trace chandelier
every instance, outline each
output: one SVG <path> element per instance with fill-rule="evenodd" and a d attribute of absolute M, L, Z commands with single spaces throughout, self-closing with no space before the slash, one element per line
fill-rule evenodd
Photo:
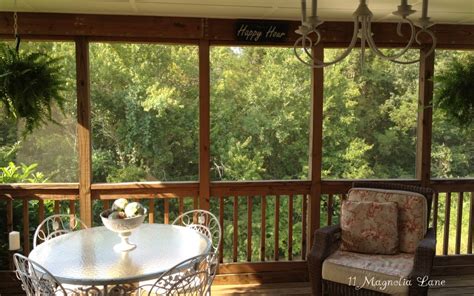
<path fill-rule="evenodd" d="M 397 53 L 385 55 L 376 45 L 373 39 L 372 26 L 372 13 L 367 5 L 367 0 L 360 0 L 360 4 L 353 14 L 354 26 L 352 38 L 348 48 L 338 57 L 332 61 L 326 62 L 319 60 L 312 55 L 311 49 L 321 41 L 321 34 L 318 28 L 323 22 L 317 15 L 317 0 L 312 0 L 311 14 L 310 18 L 306 16 L 306 0 L 301 0 L 301 25 L 295 32 L 301 36 L 296 41 L 294 45 L 294 52 L 297 58 L 303 63 L 314 68 L 321 68 L 335 64 L 347 57 L 360 39 L 361 51 L 361 63 L 363 67 L 365 59 L 365 50 L 368 46 L 375 55 L 385 60 L 401 64 L 410 64 L 418 62 L 426 56 L 430 55 L 434 50 L 436 46 L 436 38 L 433 33 L 429 29 L 433 24 L 428 16 L 428 0 L 423 0 L 422 9 L 422 17 L 418 19 L 415 23 L 407 17 L 417 11 L 410 9 L 413 7 L 407 4 L 408 0 L 401 0 L 398 10 L 393 12 L 393 14 L 400 17 L 397 27 L 397 34 L 403 38 L 402 25 L 407 24 L 410 29 L 410 37 L 405 47 Z M 420 34 L 426 34 L 432 39 L 432 45 L 429 51 L 422 55 L 419 59 L 411 60 L 401 59 L 408 50 L 412 47 L 414 42 L 421 45 Z M 420 29 L 415 31 L 415 26 Z"/>

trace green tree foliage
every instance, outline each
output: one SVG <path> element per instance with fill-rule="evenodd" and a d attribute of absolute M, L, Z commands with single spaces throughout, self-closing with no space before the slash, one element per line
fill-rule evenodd
<path fill-rule="evenodd" d="M 93 165 L 94 182 L 161 180 L 159 181 L 196 180 L 198 172 L 198 72 L 197 47 L 191 46 L 173 46 L 130 44 L 91 44 L 91 57 L 93 152 L 93 162 L 99 162 Z"/>
<path fill-rule="evenodd" d="M 324 96 L 325 94 L 323 132 L 323 176 L 331 178 L 413 178 L 415 173 L 415 161 L 416 151 L 415 146 L 417 106 L 418 76 L 418 69 L 417 65 L 402 66 L 384 61 L 369 54 L 366 58 L 365 68 L 361 68 L 360 61 L 360 52 L 355 51 L 340 63 L 325 69 Z M 328 61 L 341 54 L 341 50 L 325 50 Z"/>
<path fill-rule="evenodd" d="M 147 44 L 91 43 L 90 51 L 92 114 L 93 182 L 159 181 L 198 181 L 199 72 L 197 47 Z M 291 49 L 248 47 L 212 47 L 211 52 L 211 173 L 214 181 L 289 179 L 308 179 L 308 173 L 311 91 L 311 71 L 295 59 Z M 418 65 L 400 66 L 368 55 L 364 70 L 360 67 L 359 52 L 355 51 L 343 61 L 324 70 L 323 178 L 411 178 L 415 177 L 416 133 L 418 83 Z M 57 117 L 61 128 L 49 126 L 37 131 L 19 143 L 17 136 L 22 127 L 0 119 L 0 165 L 7 168 L 12 161 L 20 175 L 24 170 L 19 163 L 39 165 L 35 168 L 51 181 L 77 182 L 77 163 L 75 121 L 75 100 L 66 99 L 67 116 Z M 433 152 L 432 175 L 436 177 L 473 177 L 474 133 L 459 128 L 435 108 L 433 123 Z M 261 197 L 238 197 L 238 260 L 247 260 L 247 231 L 252 230 L 252 260 L 260 259 Z M 275 209 L 276 196 L 267 196 L 265 257 L 270 260 L 274 254 L 275 212 L 280 214 L 278 255 L 283 259 L 288 256 L 288 218 L 289 196 L 280 196 L 280 208 Z M 53 56 L 65 56 L 64 65 L 67 87 L 66 96 L 75 98 L 75 69 L 73 44 L 57 42 L 35 43 L 25 45 L 32 49 L 46 50 Z M 294 196 L 293 258 L 300 256 L 302 248 L 303 196 Z M 224 247 L 226 260 L 232 258 L 233 228 L 233 197 L 224 199 Z M 455 51 L 437 51 L 436 70 L 446 67 L 450 57 L 460 53 Z M 157 221 L 163 217 L 163 202 L 156 201 Z M 327 201 L 327 195 L 323 199 L 321 222 L 325 225 Z M 324 53 L 329 60 L 341 51 L 329 48 Z M 212 198 L 210 207 L 215 214 L 219 211 L 218 199 Z M 247 225 L 249 198 L 252 203 L 252 225 Z M 170 213 L 177 213 L 177 201 L 170 200 Z M 95 218 L 103 205 L 94 203 Z M 186 198 L 185 208 L 192 208 L 192 198 Z M 30 209 L 34 222 L 35 202 L 31 202 Z M 338 200 L 334 205 L 336 214 L 340 206 Z"/>
<path fill-rule="evenodd" d="M 40 172 L 35 172 L 38 165 L 34 164 L 28 165 L 22 164 L 19 166 L 15 165 L 15 163 L 11 162 L 5 167 L 0 167 L 0 184 L 13 183 L 41 183 L 46 181 L 44 174 Z"/>
<path fill-rule="evenodd" d="M 311 82 L 310 69 L 301 64 L 294 56 L 291 49 L 249 47 L 245 48 L 217 47 L 211 50 L 211 130 L 212 180 L 304 179 L 308 178 L 309 136 L 309 119 L 311 102 L 310 89 Z"/>

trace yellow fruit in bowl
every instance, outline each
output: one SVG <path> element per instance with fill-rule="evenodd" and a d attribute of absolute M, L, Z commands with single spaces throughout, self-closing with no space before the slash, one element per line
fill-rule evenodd
<path fill-rule="evenodd" d="M 144 209 L 142 205 L 140 203 L 136 202 L 132 202 L 132 203 L 127 204 L 125 208 L 125 214 L 127 218 L 129 218 L 143 215 L 144 213 Z"/>
<path fill-rule="evenodd" d="M 120 198 L 120 199 L 115 200 L 112 206 L 112 210 L 115 211 L 124 211 L 129 202 L 128 201 L 128 200 L 124 198 Z"/>

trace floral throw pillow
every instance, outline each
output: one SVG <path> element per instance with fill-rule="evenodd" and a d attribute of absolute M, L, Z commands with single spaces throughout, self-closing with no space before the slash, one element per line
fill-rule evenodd
<path fill-rule="evenodd" d="M 393 202 L 397 203 L 398 209 L 399 246 L 399 251 L 407 253 L 414 253 L 419 243 L 425 236 L 427 229 L 427 202 L 425 197 L 419 193 L 395 190 L 390 190 L 371 188 L 353 188 L 349 190 L 348 200 L 354 201 L 375 202 Z"/>
<path fill-rule="evenodd" d="M 398 252 L 399 241 L 398 234 L 398 211 L 396 202 L 372 202 L 344 201 L 342 205 L 341 217 L 342 241 L 341 249 L 347 251 L 372 254 L 394 254 Z"/>

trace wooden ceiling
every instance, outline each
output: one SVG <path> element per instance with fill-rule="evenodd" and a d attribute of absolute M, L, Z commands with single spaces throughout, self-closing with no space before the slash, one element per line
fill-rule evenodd
<path fill-rule="evenodd" d="M 300 13 L 300 0 L 294 0 L 1 0 L 0 5 L 0 11 L 9 11 L 16 10 L 26 12 L 80 13 L 95 14 L 138 15 L 219 18 L 273 19 L 292 20 L 298 20 Z M 429 15 L 434 22 L 452 24 L 474 24 L 474 0 L 429 0 Z M 322 19 L 330 21 L 350 21 L 353 13 L 358 4 L 359 0 L 318 0 L 318 13 Z M 391 13 L 399 4 L 399 0 L 369 0 L 368 4 L 374 15 L 374 20 L 383 22 L 395 20 Z M 422 0 L 411 0 L 409 2 L 417 12 L 412 18 L 418 18 L 421 10 Z"/>

